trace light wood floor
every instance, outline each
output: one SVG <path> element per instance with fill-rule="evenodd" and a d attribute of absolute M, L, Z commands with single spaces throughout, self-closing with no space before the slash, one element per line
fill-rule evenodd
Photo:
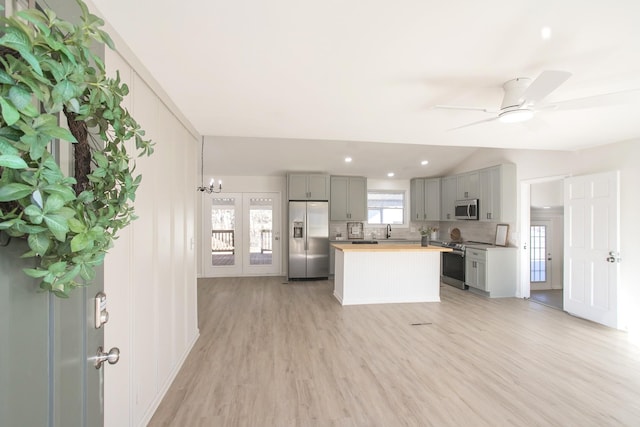
<path fill-rule="evenodd" d="M 530 290 L 530 299 L 541 304 L 544 304 L 548 306 L 562 310 L 563 308 L 563 289 L 549 289 L 547 290 Z"/>
<path fill-rule="evenodd" d="M 283 283 L 283 278 L 202 279 L 198 286 L 200 338 L 152 420 L 150 426 L 550 426 L 640 426 L 640 351 L 627 341 L 627 335 L 527 300 L 512 299 L 488 299 L 445 285 L 441 287 L 442 303 L 391 304 L 341 307 L 333 297 L 331 281 Z"/>

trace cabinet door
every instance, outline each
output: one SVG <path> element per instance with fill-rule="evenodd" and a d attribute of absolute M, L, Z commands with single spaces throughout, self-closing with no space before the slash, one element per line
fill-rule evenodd
<path fill-rule="evenodd" d="M 305 200 L 308 198 L 307 191 L 307 176 L 302 174 L 288 174 L 288 196 L 289 200 Z"/>
<path fill-rule="evenodd" d="M 440 193 L 441 181 L 438 177 L 437 179 L 428 179 L 424 181 L 424 219 L 430 221 L 436 221 L 440 220 L 441 214 L 440 203 L 441 205 L 441 197 Z"/>
<path fill-rule="evenodd" d="M 516 174 L 515 165 L 508 164 L 485 169 L 480 172 L 480 220 L 497 222 L 502 221 L 514 221 L 516 216 Z"/>
<path fill-rule="evenodd" d="M 457 199 L 472 199 L 479 198 L 479 172 L 471 172 L 463 174 L 457 176 Z"/>
<path fill-rule="evenodd" d="M 487 291 L 487 271 L 486 267 L 487 263 L 487 255 L 486 251 L 467 248 L 465 260 L 465 283 L 469 286 L 486 291 Z"/>
<path fill-rule="evenodd" d="M 487 287 L 487 276 L 486 261 L 477 260 L 475 261 L 476 269 L 476 288 L 486 291 L 490 291 Z"/>
<path fill-rule="evenodd" d="M 477 287 L 477 271 L 475 267 L 475 260 L 467 256 L 465 259 L 465 285 L 472 287 Z"/>
<path fill-rule="evenodd" d="M 308 175 L 307 188 L 310 200 L 329 201 L 329 189 L 330 188 L 329 177 L 326 175 Z"/>
<path fill-rule="evenodd" d="M 495 194 L 494 193 L 494 168 L 489 169 L 485 169 L 479 172 L 480 195 L 479 197 L 480 208 L 479 221 L 494 221 L 498 220 L 496 213 L 494 201 Z"/>
<path fill-rule="evenodd" d="M 442 178 L 441 183 L 441 220 L 445 221 L 448 220 L 455 220 L 454 207 L 457 194 L 457 176 L 451 176 Z"/>
<path fill-rule="evenodd" d="M 332 176 L 330 179 L 331 190 L 330 205 L 330 221 L 340 221 L 349 220 L 348 213 L 349 189 L 349 178 L 347 177 Z"/>
<path fill-rule="evenodd" d="M 424 179 L 413 179 L 410 184 L 411 196 L 410 210 L 411 216 L 412 221 L 420 221 L 424 220 L 424 183 Z"/>
<path fill-rule="evenodd" d="M 348 214 L 350 220 L 361 221 L 367 221 L 367 183 L 366 178 L 362 177 L 349 177 L 348 196 Z"/>

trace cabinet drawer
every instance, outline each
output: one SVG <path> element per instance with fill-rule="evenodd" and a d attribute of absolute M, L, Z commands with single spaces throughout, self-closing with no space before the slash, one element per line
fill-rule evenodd
<path fill-rule="evenodd" d="M 475 249 L 471 249 L 467 248 L 465 254 L 466 257 L 474 259 L 478 261 L 486 261 L 487 255 L 487 251 Z"/>

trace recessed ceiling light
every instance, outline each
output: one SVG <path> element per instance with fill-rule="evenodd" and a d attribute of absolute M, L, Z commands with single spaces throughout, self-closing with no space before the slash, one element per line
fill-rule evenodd
<path fill-rule="evenodd" d="M 390 172 L 386 175 L 389 177 L 394 177 L 395 174 L 392 172 Z"/>
<path fill-rule="evenodd" d="M 352 162 L 352 158 L 350 157 L 345 157 L 344 161 L 347 163 L 348 163 Z"/>
<path fill-rule="evenodd" d="M 543 40 L 547 40 L 550 39 L 551 35 L 551 28 L 547 26 L 541 28 L 541 36 Z"/>
<path fill-rule="evenodd" d="M 543 206 L 543 209 L 551 209 L 551 207 L 549 206 Z"/>
<path fill-rule="evenodd" d="M 423 166 L 428 164 L 430 162 L 427 160 L 423 160 L 422 162 L 421 160 L 421 165 L 423 165 Z"/>

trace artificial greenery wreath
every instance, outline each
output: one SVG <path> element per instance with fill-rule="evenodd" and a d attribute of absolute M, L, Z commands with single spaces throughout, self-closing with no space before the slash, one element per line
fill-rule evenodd
<path fill-rule="evenodd" d="M 92 14 L 81 0 L 76 0 L 82 13 L 79 25 L 62 20 L 51 10 L 28 9 L 16 13 L 14 17 L 0 18 L 0 198 L 0 230 L 11 237 L 26 237 L 30 250 L 22 256 L 38 258 L 37 268 L 23 270 L 27 275 L 41 280 L 40 287 L 65 298 L 74 287 L 91 282 L 95 277 L 95 267 L 102 263 L 118 232 L 135 218 L 132 204 L 142 176 L 132 176 L 135 166 L 125 146 L 125 142 L 132 140 L 138 155 L 150 155 L 153 151 L 151 141 L 144 138 L 144 132 L 121 103 L 129 91 L 119 78 L 106 77 L 104 62 L 91 50 L 97 42 L 113 49 L 113 42 L 107 33 L 99 28 L 105 24 L 100 18 Z M 65 176 L 49 150 L 55 140 L 74 145 L 74 176 Z M 60 124 L 63 115 L 69 128 Z"/>

